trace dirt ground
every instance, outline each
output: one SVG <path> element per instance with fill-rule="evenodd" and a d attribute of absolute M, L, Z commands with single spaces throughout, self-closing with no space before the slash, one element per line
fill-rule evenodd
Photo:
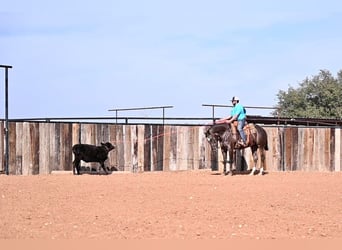
<path fill-rule="evenodd" d="M 262 176 L 250 176 L 246 175 L 224 176 L 217 172 L 207 171 L 186 171 L 181 172 L 123 173 L 115 172 L 110 175 L 87 175 L 75 176 L 68 174 L 62 174 L 43 176 L 12 176 L 0 175 L 0 239 L 305 239 L 342 239 L 342 173 L 272 172 Z"/>

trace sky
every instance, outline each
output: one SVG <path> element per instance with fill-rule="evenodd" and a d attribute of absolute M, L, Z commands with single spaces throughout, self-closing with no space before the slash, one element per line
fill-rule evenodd
<path fill-rule="evenodd" d="M 25 1 L 14 0 L 8 1 L 0 0 L 0 64 L 14 66 L 9 71 L 9 118 L 56 117 L 104 117 L 116 115 L 108 109 L 166 106 L 174 106 L 164 111 L 167 117 L 210 117 L 212 110 L 202 104 L 230 105 L 231 96 L 238 96 L 244 106 L 273 107 L 278 103 L 277 95 L 280 90 L 286 91 L 289 86 L 295 87 L 306 78 L 318 74 L 321 69 L 329 70 L 334 76 L 342 69 L 342 0 L 320 0 L 244 0 L 240 1 L 220 0 L 143 0 L 99 0 L 95 1 L 79 0 L 60 0 L 56 1 L 36 0 Z M 118 116 L 135 116 L 151 117 L 163 115 L 161 110 L 120 111 Z M 5 116 L 4 69 L 0 69 L 0 118 Z M 269 115 L 272 110 L 248 109 L 246 113 L 256 115 Z M 219 117 L 228 116 L 231 108 L 218 108 L 214 114 Z"/>

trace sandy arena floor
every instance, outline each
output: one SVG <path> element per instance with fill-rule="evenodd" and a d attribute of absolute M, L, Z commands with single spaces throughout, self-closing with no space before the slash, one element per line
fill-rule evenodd
<path fill-rule="evenodd" d="M 134 174 L 116 172 L 108 176 L 86 174 L 79 176 L 67 175 L 31 176 L 12 176 L 0 175 L 0 210 L 1 216 L 0 225 L 1 239 L 153 239 L 308 239 L 325 239 L 342 238 L 342 173 L 272 172 L 263 176 L 250 176 L 246 175 L 224 176 L 219 173 L 210 171 L 198 171 L 196 172 L 159 172 Z"/>

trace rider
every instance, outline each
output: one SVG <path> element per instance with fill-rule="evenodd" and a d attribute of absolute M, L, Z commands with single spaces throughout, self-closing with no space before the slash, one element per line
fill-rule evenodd
<path fill-rule="evenodd" d="M 231 111 L 231 115 L 228 117 L 217 120 L 216 123 L 231 123 L 236 120 L 238 121 L 238 125 L 237 127 L 241 137 L 242 141 L 238 141 L 239 146 L 243 147 L 247 147 L 248 146 L 246 142 L 247 138 L 245 133 L 243 129 L 244 126 L 246 121 L 246 115 L 245 108 L 239 103 L 239 99 L 237 96 L 233 96 L 232 100 L 233 107 Z"/>

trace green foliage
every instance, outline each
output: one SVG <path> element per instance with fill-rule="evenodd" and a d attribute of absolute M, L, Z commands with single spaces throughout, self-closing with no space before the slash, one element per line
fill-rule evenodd
<path fill-rule="evenodd" d="M 326 70 L 321 70 L 319 74 L 308 79 L 308 77 L 299 84 L 299 88 L 296 89 L 290 86 L 287 91 L 280 90 L 277 95 L 278 98 L 277 111 L 271 113 L 276 116 L 287 117 L 317 118 L 327 118 L 342 119 L 342 70 L 338 72 L 337 77 L 335 79 L 330 72 Z"/>

